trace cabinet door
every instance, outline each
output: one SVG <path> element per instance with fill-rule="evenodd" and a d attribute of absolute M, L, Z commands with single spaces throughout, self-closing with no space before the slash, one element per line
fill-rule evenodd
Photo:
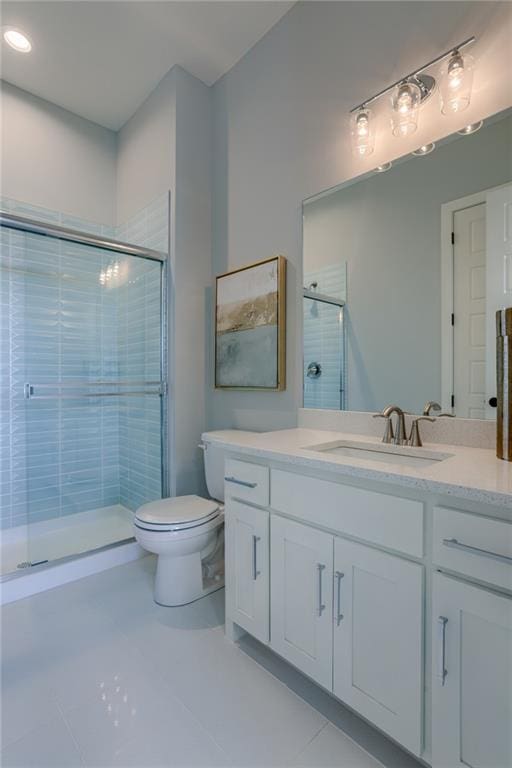
<path fill-rule="evenodd" d="M 434 574 L 433 599 L 432 750 L 434 768 L 452 768 L 460 766 L 475 768 L 504 768 L 512 765 L 512 600 L 437 573 Z"/>
<path fill-rule="evenodd" d="M 332 691 L 332 586 L 333 540 L 332 536 L 309 527 L 277 516 L 271 516 L 271 647 L 310 677 Z"/>
<path fill-rule="evenodd" d="M 225 509 L 226 529 L 226 598 L 227 612 L 230 619 L 262 642 L 269 643 L 269 513 L 228 498 Z"/>
<path fill-rule="evenodd" d="M 334 549 L 334 694 L 414 753 L 420 754 L 422 745 L 423 617 L 423 567 L 400 558 L 336 537 Z"/>

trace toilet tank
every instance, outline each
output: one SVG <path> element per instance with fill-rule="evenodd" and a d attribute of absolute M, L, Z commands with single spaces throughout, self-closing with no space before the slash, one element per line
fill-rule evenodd
<path fill-rule="evenodd" d="M 222 438 L 253 434 L 249 432 L 228 430 L 211 433 L 204 433 L 202 436 L 205 475 L 208 492 L 211 498 L 224 503 L 224 465 L 226 450 L 215 445 L 211 441 L 211 437 L 216 436 Z"/>

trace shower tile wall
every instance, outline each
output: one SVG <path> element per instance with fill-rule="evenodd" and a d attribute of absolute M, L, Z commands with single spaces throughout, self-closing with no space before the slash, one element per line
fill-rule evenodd
<path fill-rule="evenodd" d="M 0 364 L 1 386 L 0 421 L 0 517 L 3 528 L 121 503 L 133 509 L 143 501 L 160 496 L 160 406 L 159 397 L 25 400 L 23 389 L 27 381 L 35 386 L 35 394 L 47 393 L 36 385 L 60 381 L 111 381 L 136 375 L 151 380 L 159 380 L 160 329 L 158 300 L 159 264 L 132 258 L 118 259 L 118 272 L 127 279 L 100 283 L 100 275 L 112 272 L 116 260 L 104 251 L 5 229 L 1 230 L 2 267 L 0 274 Z M 131 233 L 126 225 L 119 232 L 37 207 L 3 199 L 1 203 L 4 210 L 69 227 L 128 240 Z M 168 220 L 167 195 L 143 213 L 145 243 L 167 251 L 167 237 L 162 233 L 163 219 Z M 136 218 L 140 241 L 141 217 Z"/>
<path fill-rule="evenodd" d="M 304 396 L 304 408 L 340 409 L 340 386 L 345 387 L 343 331 L 338 307 L 308 299 L 303 299 Z M 346 301 L 346 264 L 344 264 L 327 266 L 304 274 L 304 286 L 309 287 L 313 281 L 317 283 L 316 291 Z M 307 376 L 307 367 L 310 362 L 320 363 L 322 370 L 321 377 L 314 379 Z"/>

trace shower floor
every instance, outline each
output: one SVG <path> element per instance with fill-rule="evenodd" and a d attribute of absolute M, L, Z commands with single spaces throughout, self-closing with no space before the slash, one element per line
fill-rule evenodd
<path fill-rule="evenodd" d="M 97 549 L 133 537 L 133 512 L 120 504 L 106 507 L 35 523 L 29 526 L 25 525 L 3 530 L 1 538 L 1 575 L 19 571 L 18 566 L 23 563 L 36 563 L 42 561 L 51 561 Z"/>

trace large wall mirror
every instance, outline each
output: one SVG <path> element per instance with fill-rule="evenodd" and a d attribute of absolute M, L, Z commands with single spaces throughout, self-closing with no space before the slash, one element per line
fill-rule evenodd
<path fill-rule="evenodd" d="M 304 407 L 376 412 L 393 402 L 410 412 L 421 413 L 426 401 L 438 401 L 443 411 L 464 418 L 495 418 L 496 374 L 495 311 L 512 303 L 512 109 L 488 119 L 473 134 L 449 136 L 428 154 L 399 159 L 385 172 L 376 171 L 306 201 L 303 206 L 303 297 Z"/>

